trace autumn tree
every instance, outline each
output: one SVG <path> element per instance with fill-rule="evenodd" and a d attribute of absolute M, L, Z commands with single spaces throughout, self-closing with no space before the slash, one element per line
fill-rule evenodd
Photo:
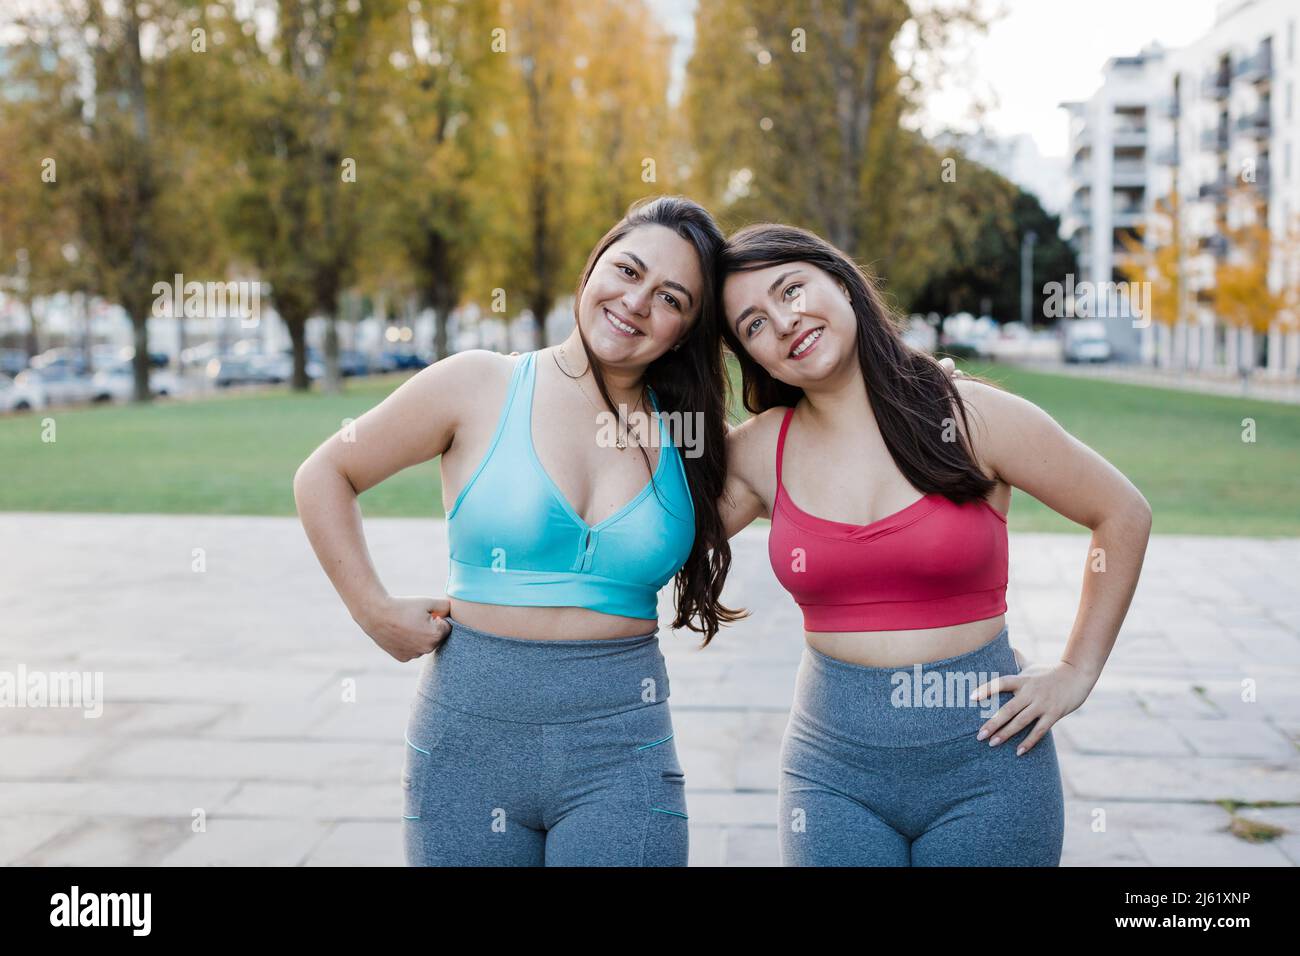
<path fill-rule="evenodd" d="M 1228 253 L 1215 267 L 1215 283 L 1212 299 L 1214 310 L 1221 320 L 1238 334 L 1243 345 L 1270 331 L 1277 321 L 1294 316 L 1297 303 L 1297 289 L 1291 278 L 1295 274 L 1288 265 L 1294 263 L 1296 256 L 1296 232 L 1289 227 L 1281 237 L 1273 236 L 1263 216 L 1263 205 L 1257 203 L 1249 186 L 1233 190 L 1232 204 L 1241 215 L 1240 222 L 1228 232 Z M 1244 359 L 1238 357 L 1239 368 L 1253 368 L 1255 358 L 1252 354 Z M 1281 281 L 1272 281 L 1275 268 Z"/>
<path fill-rule="evenodd" d="M 33 74 L 24 99 L 33 109 L 23 114 L 35 143 L 51 160 L 54 212 L 48 226 L 56 235 L 69 226 L 74 234 L 62 287 L 78 285 L 83 274 L 89 287 L 123 308 L 134 325 L 134 399 L 150 399 L 148 324 L 155 298 L 154 287 L 203 257 L 210 230 L 196 218 L 202 206 L 186 199 L 186 169 L 191 150 L 175 120 L 181 105 L 172 71 L 189 50 L 188 7 L 182 0 L 106 3 L 101 0 L 60 0 L 51 7 L 40 6 L 16 20 L 16 25 L 32 46 L 44 48 L 60 61 L 59 68 Z"/>
<path fill-rule="evenodd" d="M 718 0 L 697 9 L 695 49 L 687 70 L 686 108 L 690 122 L 696 192 L 715 206 L 728 226 L 759 219 L 774 219 L 810 228 L 859 260 L 884 268 L 895 296 L 907 304 L 943 259 L 944 250 L 933 241 L 928 225 L 950 196 L 942 191 L 941 166 L 923 139 L 902 122 L 918 109 L 921 92 L 933 84 L 935 55 L 960 33 L 985 26 L 974 0 L 937 8 L 903 0 L 848 0 L 834 5 L 816 0 Z"/>

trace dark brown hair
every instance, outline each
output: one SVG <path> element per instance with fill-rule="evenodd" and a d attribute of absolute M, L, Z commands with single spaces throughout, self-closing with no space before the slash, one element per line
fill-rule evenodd
<path fill-rule="evenodd" d="M 743 228 L 729 238 L 722 251 L 720 282 L 729 273 L 748 271 L 791 262 L 807 262 L 832 276 L 847 288 L 857 325 L 856 346 L 859 365 L 882 437 L 896 465 L 911 484 L 921 492 L 942 494 L 958 504 L 986 496 L 997 483 L 982 472 L 968 440 L 967 406 L 950 378 L 932 357 L 908 345 L 901 336 L 900 324 L 884 303 L 871 278 L 846 254 L 807 229 L 763 222 Z M 744 407 L 756 414 L 774 406 L 796 406 L 804 390 L 773 378 L 745 349 L 724 318 L 722 335 L 742 366 Z M 943 440 L 944 429 L 954 423 L 954 408 L 964 424 L 952 441 Z"/>
<path fill-rule="evenodd" d="M 725 237 L 712 216 L 701 205 L 681 196 L 659 196 L 634 202 L 623 219 L 607 232 L 591 252 L 577 286 L 574 312 L 598 260 L 613 244 L 641 225 L 665 226 L 692 245 L 698 257 L 702 279 L 699 314 L 677 349 L 671 349 L 648 365 L 643 380 L 654 390 L 660 409 L 672 422 L 690 414 L 702 420 L 701 455 L 694 457 L 681 456 L 695 511 L 695 535 L 691 552 L 676 576 L 676 614 L 672 628 L 686 627 L 704 635 L 704 644 L 708 645 L 722 622 L 733 622 L 745 614 L 722 605 L 719 598 L 732 560 L 729 543 L 718 505 L 725 483 L 726 453 L 726 385 L 720 343 L 721 316 L 718 271 L 718 259 Z M 600 368 L 579 325 L 579 335 L 597 386 L 609 410 L 616 413 Z M 642 454 L 651 473 L 648 456 L 643 447 Z"/>

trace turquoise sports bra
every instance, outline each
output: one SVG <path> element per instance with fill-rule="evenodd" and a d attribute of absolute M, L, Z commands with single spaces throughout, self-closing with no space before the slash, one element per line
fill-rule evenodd
<path fill-rule="evenodd" d="M 463 600 L 498 605 L 562 607 L 574 606 L 632 618 L 657 619 L 657 593 L 685 563 L 694 542 L 694 507 L 679 450 L 672 444 L 664 419 L 658 415 L 660 448 L 653 481 L 622 508 L 596 525 L 588 525 L 575 511 L 542 466 L 532 440 L 532 412 L 536 375 L 536 352 L 528 352 L 517 360 L 495 434 L 485 457 L 458 496 L 447 517 L 451 561 L 446 594 Z M 658 412 L 658 402 L 651 389 L 650 398 Z"/>

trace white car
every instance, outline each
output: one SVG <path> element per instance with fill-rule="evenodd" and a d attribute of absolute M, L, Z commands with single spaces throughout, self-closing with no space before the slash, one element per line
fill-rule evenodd
<path fill-rule="evenodd" d="M 1103 321 L 1089 319 L 1081 319 L 1066 324 L 1064 331 L 1063 359 L 1068 363 L 1085 362 L 1106 362 L 1111 358 L 1112 352 Z"/>
<path fill-rule="evenodd" d="M 115 400 L 128 400 L 134 395 L 134 374 L 132 362 L 117 362 L 93 375 L 93 400 L 99 402 Z M 175 375 L 169 371 L 161 369 L 150 369 L 149 376 L 150 392 L 156 396 L 166 396 L 178 394 L 178 381 Z"/>
<path fill-rule="evenodd" d="M 23 390 L 16 387 L 12 378 L 7 375 L 0 373 L 0 413 L 25 410 L 32 407 Z"/>
<path fill-rule="evenodd" d="M 39 408 L 51 405 L 66 404 L 91 401 L 94 391 L 91 377 L 80 374 L 70 365 L 53 364 L 41 369 L 26 369 L 14 378 L 14 387 L 21 392 L 21 400 L 27 408 Z"/>

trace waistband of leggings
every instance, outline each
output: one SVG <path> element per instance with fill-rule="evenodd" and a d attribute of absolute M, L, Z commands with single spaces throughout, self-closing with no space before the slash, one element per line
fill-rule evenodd
<path fill-rule="evenodd" d="M 793 713 L 816 730 L 863 746 L 882 747 L 918 746 L 971 735 L 1011 697 L 1009 691 L 974 702 L 968 698 L 978 686 L 997 677 L 1019 674 L 1007 628 L 1003 628 L 992 640 L 968 653 L 929 662 L 893 667 L 871 667 L 837 660 L 806 645 L 797 676 Z"/>
<path fill-rule="evenodd" d="M 667 700 L 670 690 L 664 658 L 659 647 L 658 630 L 630 637 L 603 639 L 524 639 L 474 629 L 448 617 L 451 631 L 438 649 L 424 657 L 416 692 L 451 709 L 497 719 L 526 723 L 566 723 L 602 717 Z"/>

